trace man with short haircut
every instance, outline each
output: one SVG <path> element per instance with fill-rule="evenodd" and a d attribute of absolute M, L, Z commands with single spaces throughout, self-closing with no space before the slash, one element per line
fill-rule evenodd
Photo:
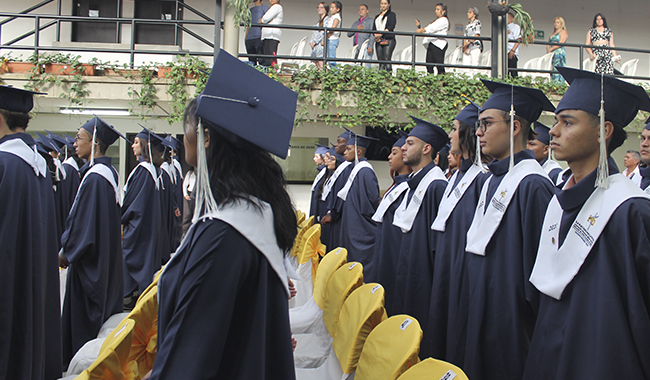
<path fill-rule="evenodd" d="M 121 219 L 119 179 L 117 172 L 111 165 L 111 158 L 105 156 L 106 150 L 120 137 L 125 138 L 111 126 L 98 117 L 94 117 L 80 128 L 77 134 L 75 145 L 77 155 L 87 162 L 79 169 L 82 179 L 78 191 L 66 222 L 66 228 L 61 239 L 60 266 L 68 270 L 62 320 L 63 332 L 63 362 L 66 367 L 73 356 L 87 341 L 96 338 L 103 323 L 112 315 L 123 311 L 123 263 L 121 241 Z"/>
<path fill-rule="evenodd" d="M 643 164 L 639 169 L 641 177 L 640 188 L 650 195 L 650 118 L 645 122 L 647 123 L 645 127 L 641 134 L 640 151 L 640 157 Z"/>
<path fill-rule="evenodd" d="M 494 158 L 489 167 L 491 175 L 483 185 L 475 214 L 467 234 L 467 256 L 463 272 L 470 293 L 465 307 L 459 307 L 458 322 L 466 321 L 466 340 L 458 343 L 465 346 L 463 368 L 472 380 L 498 379 L 519 379 L 522 375 L 535 320 L 539 294 L 527 280 L 534 264 L 544 213 L 553 192 L 553 184 L 527 147 L 527 142 L 534 137 L 532 126 L 544 110 L 552 112 L 554 107 L 541 90 L 481 80 L 492 94 L 480 110 L 478 136 L 483 153 Z"/>
<path fill-rule="evenodd" d="M 431 230 L 431 226 L 436 217 L 439 206 L 447 184 L 443 171 L 433 162 L 436 155 L 449 141 L 447 133 L 439 126 L 411 116 L 416 123 L 402 147 L 404 164 L 412 167 L 413 173 L 409 175 L 407 192 L 394 214 L 393 224 L 401 229 L 402 235 L 396 272 L 394 299 L 388 301 L 392 303 L 391 312 L 398 314 L 408 314 L 420 321 L 425 333 L 429 310 L 433 273 L 433 264 L 435 252 L 435 231 Z M 428 351 L 420 351 L 424 358 L 430 355 Z"/>
<path fill-rule="evenodd" d="M 557 122 L 550 132 L 555 157 L 567 161 L 573 175 L 557 190 L 546 211 L 536 260 L 530 281 L 541 293 L 537 320 L 523 379 L 642 379 L 650 376 L 650 295 L 650 197 L 619 173 L 611 154 L 628 137 L 624 129 L 635 117 L 639 109 L 650 111 L 650 99 L 643 88 L 614 78 L 576 69 L 556 67 L 570 86 L 555 110 Z"/>
<path fill-rule="evenodd" d="M 535 158 L 546 172 L 553 183 L 556 183 L 559 174 L 563 169 L 559 164 L 550 158 L 551 151 L 549 145 L 550 143 L 549 128 L 540 122 L 536 121 L 534 125 L 535 138 L 528 141 L 528 149 L 533 151 Z"/>
<path fill-rule="evenodd" d="M 622 174 L 628 178 L 634 183 L 638 186 L 640 186 L 641 180 L 641 175 L 639 171 L 639 165 L 641 157 L 639 152 L 634 150 L 628 150 L 624 158 L 624 163 L 625 169 Z"/>
<path fill-rule="evenodd" d="M 0 287 L 2 294 L 0 301 L 0 379 L 41 379 L 52 380 L 61 377 L 61 331 L 59 283 L 56 232 L 54 222 L 56 218 L 52 183 L 46 162 L 37 151 L 34 139 L 25 132 L 30 119 L 29 113 L 33 106 L 33 95 L 38 93 L 0 85 L 0 200 Z"/>
<path fill-rule="evenodd" d="M 348 32 L 346 36 L 353 38 L 353 46 L 358 47 L 354 59 L 367 60 L 371 59 L 373 51 L 373 46 L 374 38 L 371 38 L 371 33 L 353 32 Z M 350 28 L 360 30 L 373 30 L 374 19 L 368 17 L 369 9 L 366 4 L 360 4 L 358 13 L 360 18 L 353 22 Z M 367 48 L 363 51 L 359 51 L 365 41 L 368 41 Z M 370 68 L 370 63 L 366 63 L 362 64 L 367 68 Z"/>
<path fill-rule="evenodd" d="M 261 27 L 250 27 L 246 29 L 245 45 L 247 54 L 255 54 L 259 55 L 263 54 L 261 34 Z M 269 8 L 268 6 L 262 4 L 262 0 L 252 0 L 253 6 L 250 10 L 251 15 L 251 19 L 254 23 L 263 16 Z M 254 65 L 261 64 L 263 59 L 255 57 L 248 57 L 248 60 Z"/>
<path fill-rule="evenodd" d="M 348 249 L 348 261 L 357 261 L 365 265 L 370 262 L 374 250 L 376 223 L 372 218 L 380 202 L 378 180 L 372 166 L 367 160 L 365 156 L 368 147 L 373 139 L 362 135 L 350 133 L 344 156 L 345 160 L 351 164 L 352 169 L 344 186 L 337 194 L 340 207 L 331 209 L 332 214 L 339 214 L 341 222 L 340 230 L 339 245 Z"/>

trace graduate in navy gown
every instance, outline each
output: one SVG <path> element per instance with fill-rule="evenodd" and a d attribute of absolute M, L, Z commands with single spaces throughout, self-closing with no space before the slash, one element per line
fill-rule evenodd
<path fill-rule="evenodd" d="M 217 56 L 212 73 L 202 94 L 188 105 L 184 144 L 186 161 L 197 168 L 197 201 L 194 221 L 177 252 L 166 266 L 159 280 L 159 311 L 157 355 L 151 379 L 267 379 L 290 380 L 295 378 L 288 310 L 289 293 L 285 257 L 292 247 L 296 234 L 296 216 L 286 188 L 282 168 L 269 153 L 286 159 L 295 113 L 297 94 L 221 50 Z"/>
<path fill-rule="evenodd" d="M 38 379 L 53 380 L 61 377 L 61 332 L 59 282 L 56 233 L 53 222 L 56 218 L 52 183 L 45 160 L 35 150 L 35 140 L 25 132 L 30 118 L 29 113 L 33 106 L 33 92 L 0 85 L 0 199 L 0 287 L 3 293 L 0 299 L 0 379 Z"/>
<path fill-rule="evenodd" d="M 641 134 L 640 151 L 641 158 L 642 164 L 639 169 L 641 176 L 642 176 L 640 186 L 646 193 L 650 194 L 650 119 L 648 119 L 644 128 Z"/>
<path fill-rule="evenodd" d="M 650 257 L 650 197 L 619 172 L 609 154 L 624 143 L 627 136 L 624 128 L 634 119 L 639 109 L 650 111 L 650 98 L 642 87 L 614 78 L 580 70 L 557 67 L 570 86 L 556 109 L 557 122 L 550 132 L 556 158 L 566 160 L 573 173 L 562 188 L 557 188 L 546 212 L 536 261 L 530 281 L 541 292 L 539 310 L 523 379 L 650 379 Z"/>
<path fill-rule="evenodd" d="M 408 191 L 394 213 L 393 225 L 399 227 L 403 233 L 400 246 L 396 272 L 395 289 L 391 312 L 395 314 L 407 314 L 416 318 L 425 327 L 429 312 L 432 284 L 435 249 L 435 235 L 431 228 L 447 183 L 444 173 L 434 162 L 436 155 L 448 142 L 447 133 L 439 126 L 417 118 L 412 117 L 416 124 L 409 134 L 402 148 L 404 164 L 411 166 L 414 172 L 407 178 Z M 422 357 L 427 357 L 429 353 L 421 351 Z"/>
<path fill-rule="evenodd" d="M 309 216 L 315 216 L 315 222 L 319 222 L 320 220 L 318 207 L 319 209 L 319 203 L 322 209 L 324 202 L 319 202 L 320 199 L 317 195 L 319 189 L 325 181 L 327 176 L 326 175 L 328 171 L 327 166 L 325 163 L 325 155 L 328 151 L 328 147 L 316 143 L 316 148 L 313 159 L 316 166 L 316 171 L 317 173 L 312 184 L 311 189 L 310 203 Z"/>
<path fill-rule="evenodd" d="M 549 146 L 550 143 L 549 128 L 540 122 L 536 121 L 534 125 L 535 138 L 528 141 L 528 149 L 533 151 L 535 158 L 546 172 L 553 183 L 557 183 L 558 176 L 564 169 L 555 161 L 551 159 L 551 150 Z"/>
<path fill-rule="evenodd" d="M 329 241 L 331 246 L 327 246 L 329 250 L 342 246 L 341 233 L 342 222 L 341 215 L 344 201 L 337 196 L 339 192 L 345 185 L 352 170 L 353 163 L 344 159 L 342 163 L 337 163 L 336 169 L 325 183 L 321 200 L 325 201 L 326 214 L 321 219 L 321 225 L 329 225 Z M 342 157 L 346 149 L 347 143 L 350 138 L 350 132 L 347 130 L 337 137 L 337 142 L 335 146 L 335 152 Z"/>
<path fill-rule="evenodd" d="M 183 176 L 182 167 L 178 158 L 177 154 L 180 150 L 181 145 L 180 141 L 175 138 L 171 135 L 167 135 L 165 139 L 168 144 L 171 148 L 170 157 L 171 155 L 170 163 L 170 167 L 174 177 L 173 181 L 176 206 L 179 212 L 174 211 L 174 236 L 171 248 L 171 252 L 175 252 L 175 251 L 180 243 L 182 236 L 182 220 L 184 199 L 182 190 L 184 177 Z"/>
<path fill-rule="evenodd" d="M 176 218 L 181 214 L 177 203 L 176 182 L 175 170 L 171 161 L 172 159 L 170 153 L 173 145 L 168 140 L 164 140 L 159 144 L 155 147 L 161 152 L 163 161 L 161 165 L 161 215 L 163 227 L 163 236 L 166 241 L 162 255 L 162 264 L 164 265 L 169 259 L 171 253 L 175 251 L 177 247 L 176 242 L 177 238 L 176 233 Z"/>
<path fill-rule="evenodd" d="M 553 192 L 553 184 L 527 147 L 527 141 L 533 138 L 532 124 L 541 114 L 542 110 L 553 111 L 553 106 L 542 91 L 483 80 L 484 85 L 493 93 L 480 110 L 478 134 L 482 152 L 495 158 L 489 165 L 491 175 L 482 188 L 477 208 L 467 236 L 465 276 L 470 290 L 467 304 L 459 306 L 458 321 L 467 320 L 463 369 L 470 379 L 519 379 L 522 375 L 538 307 L 539 293 L 528 281 L 536 255 L 544 212 Z M 512 106 L 515 115 L 509 114 Z M 514 143 L 510 145 L 511 133 Z"/>
<path fill-rule="evenodd" d="M 98 117 L 94 117 L 79 129 L 76 140 L 76 153 L 87 162 L 81 169 L 82 181 L 66 222 L 66 228 L 61 240 L 60 266 L 68 269 L 66 288 L 62 318 L 63 344 L 63 362 L 65 367 L 77 351 L 88 341 L 96 338 L 103 323 L 112 315 L 123 311 L 123 264 L 121 240 L 121 222 L 119 178 L 117 172 L 111 165 L 111 158 L 105 156 L 106 150 L 120 137 L 124 137 L 112 127 Z"/>
<path fill-rule="evenodd" d="M 345 247 L 348 251 L 348 260 L 360 262 L 365 265 L 371 261 L 374 250 L 376 223 L 372 218 L 380 201 L 378 180 L 372 167 L 365 157 L 365 153 L 371 142 L 377 139 L 351 133 L 351 137 L 348 141 L 344 155 L 347 162 L 351 162 L 352 169 L 346 183 L 337 194 L 338 201 L 343 201 L 340 209 L 341 230 L 339 246 Z"/>
<path fill-rule="evenodd" d="M 132 171 L 127 181 L 122 208 L 123 242 L 124 272 L 124 291 L 125 305 L 134 304 L 138 295 L 152 282 L 155 272 L 159 270 L 161 266 L 163 252 L 169 244 L 163 234 L 161 211 L 161 196 L 160 171 L 159 167 L 162 162 L 162 157 L 160 153 L 154 146 L 161 143 L 157 135 L 143 127 L 143 131 L 136 135 L 132 148 L 140 163 Z"/>
<path fill-rule="evenodd" d="M 55 215 L 57 216 L 51 221 L 55 226 L 57 237 L 57 241 L 59 241 L 64 229 L 65 221 L 60 217 L 61 213 L 61 208 L 60 199 L 57 195 L 57 189 L 61 179 L 62 179 L 62 169 L 58 160 L 58 154 L 60 151 L 54 142 L 48 137 L 36 132 L 37 137 L 35 139 L 37 150 L 46 161 L 51 180 L 54 197 Z M 56 246 L 58 250 L 61 246 Z"/>
<path fill-rule="evenodd" d="M 401 149 L 405 142 L 408 134 L 399 130 L 400 136 L 391 149 L 388 159 L 393 184 L 387 189 L 373 218 L 377 225 L 375 239 L 374 253 L 370 262 L 364 265 L 364 278 L 366 283 L 375 282 L 382 284 L 385 290 L 385 306 L 391 305 L 395 286 L 395 280 L 402 234 L 401 229 L 393 225 L 393 218 L 396 209 L 402 201 L 408 187 L 406 181 L 408 176 L 412 171 L 411 167 L 404 164 Z M 392 314 L 389 308 L 386 313 Z"/>
<path fill-rule="evenodd" d="M 48 132 L 47 137 L 54 141 L 63 153 L 59 154 L 59 158 L 62 162 L 60 166 L 62 171 L 55 195 L 58 199 L 59 207 L 59 215 L 63 228 L 65 228 L 65 223 L 75 198 L 81 179 L 80 180 L 79 170 L 84 163 L 77 155 L 75 151 L 74 144 L 75 141 L 72 137 L 71 139 Z"/>
<path fill-rule="evenodd" d="M 457 352 L 464 352 L 464 340 L 466 321 L 459 320 L 458 310 L 462 304 L 464 308 L 470 293 L 464 276 L 466 253 L 466 233 L 472 222 L 481 189 L 488 175 L 483 165 L 484 158 L 477 151 L 477 140 L 475 134 L 479 111 L 478 105 L 470 102 L 454 119 L 449 136 L 452 154 L 459 154 L 461 159 L 458 169 L 449 180 L 436 217 L 431 227 L 437 233 L 431 303 L 428 321 L 421 345 L 431 351 L 431 356 L 451 362 L 462 367 L 462 357 Z"/>

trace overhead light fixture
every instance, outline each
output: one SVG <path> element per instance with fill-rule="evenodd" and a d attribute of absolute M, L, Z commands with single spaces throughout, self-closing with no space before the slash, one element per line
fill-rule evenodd
<path fill-rule="evenodd" d="M 58 111 L 62 114 L 75 115 L 85 115 L 108 116 L 129 116 L 131 115 L 130 111 L 123 109 L 90 109 L 68 108 L 62 108 Z"/>

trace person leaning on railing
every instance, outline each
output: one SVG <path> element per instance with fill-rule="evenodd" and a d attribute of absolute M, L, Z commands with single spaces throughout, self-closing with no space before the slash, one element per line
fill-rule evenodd
<path fill-rule="evenodd" d="M 380 7 L 381 11 L 375 18 L 373 28 L 374 31 L 394 31 L 397 21 L 395 13 L 391 11 L 390 0 L 380 0 Z M 389 61 L 392 59 L 392 55 L 396 45 L 395 36 L 392 34 L 378 33 L 374 33 L 375 47 L 378 60 Z M 392 71 L 392 65 L 389 63 L 379 63 L 379 69 L 381 70 Z"/>
<path fill-rule="evenodd" d="M 416 19 L 416 33 L 437 34 L 446 34 L 449 29 L 449 20 L 447 16 L 447 6 L 441 2 L 435 5 L 435 13 L 437 18 L 427 26 L 422 28 L 419 20 Z M 422 40 L 424 45 L 427 50 L 426 59 L 426 63 L 444 63 L 444 58 L 448 45 L 447 40 L 443 38 L 431 37 L 426 37 Z M 437 74 L 445 74 L 445 66 L 435 65 L 437 69 Z M 433 73 L 434 66 L 430 65 L 427 65 L 427 73 Z"/>

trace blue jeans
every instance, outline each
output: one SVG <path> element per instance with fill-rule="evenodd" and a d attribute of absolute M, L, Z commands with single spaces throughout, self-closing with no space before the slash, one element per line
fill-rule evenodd
<path fill-rule="evenodd" d="M 336 57 L 336 51 L 339 44 L 339 39 L 328 39 L 327 42 L 327 58 L 330 59 L 335 59 Z M 328 62 L 329 67 L 336 67 L 336 62 Z"/>

